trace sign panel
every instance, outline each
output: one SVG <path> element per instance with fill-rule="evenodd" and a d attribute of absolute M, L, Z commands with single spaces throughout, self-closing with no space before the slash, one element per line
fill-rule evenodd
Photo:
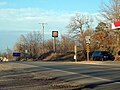
<path fill-rule="evenodd" d="M 90 45 L 88 44 L 86 44 L 86 52 L 90 52 Z"/>
<path fill-rule="evenodd" d="M 116 29 L 120 28 L 120 21 L 119 21 L 112 23 L 112 29 Z"/>
<path fill-rule="evenodd" d="M 21 53 L 17 52 L 13 52 L 13 56 L 16 57 L 20 57 L 21 55 Z"/>
<path fill-rule="evenodd" d="M 58 31 L 52 31 L 52 37 L 58 37 Z"/>
<path fill-rule="evenodd" d="M 86 43 L 90 44 L 90 36 L 86 36 L 85 39 L 86 39 Z"/>
<path fill-rule="evenodd" d="M 25 50 L 25 53 L 28 53 L 28 50 Z"/>

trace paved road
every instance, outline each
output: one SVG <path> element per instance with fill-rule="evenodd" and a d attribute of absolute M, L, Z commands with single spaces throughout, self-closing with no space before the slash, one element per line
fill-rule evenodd
<path fill-rule="evenodd" d="M 116 63 L 112 62 L 113 63 L 103 63 L 99 64 L 97 63 L 91 64 L 93 63 L 88 64 L 90 63 L 85 64 L 81 63 L 61 62 L 23 62 L 21 63 L 37 66 L 39 67 L 41 72 L 46 73 L 51 76 L 57 77 L 65 80 L 69 82 L 71 82 L 76 83 L 81 85 L 85 85 L 84 89 L 85 88 L 88 88 L 92 90 L 120 90 L 120 62 Z"/>

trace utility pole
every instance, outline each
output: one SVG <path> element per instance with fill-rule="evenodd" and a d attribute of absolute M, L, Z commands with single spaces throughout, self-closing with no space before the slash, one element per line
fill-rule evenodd
<path fill-rule="evenodd" d="M 45 24 L 48 24 L 46 23 L 38 23 L 42 25 L 42 29 L 43 41 L 43 49 L 44 47 L 44 34 Z M 44 48 L 43 51 L 44 53 Z"/>

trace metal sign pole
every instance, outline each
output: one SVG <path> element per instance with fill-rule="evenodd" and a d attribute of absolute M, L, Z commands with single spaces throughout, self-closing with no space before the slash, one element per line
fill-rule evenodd
<path fill-rule="evenodd" d="M 87 61 L 89 61 L 89 52 L 87 52 Z"/>
<path fill-rule="evenodd" d="M 53 49 L 56 54 L 56 37 L 53 37 Z"/>
<path fill-rule="evenodd" d="M 58 36 L 58 31 L 52 31 L 53 43 L 53 49 L 56 54 L 56 39 Z"/>
<path fill-rule="evenodd" d="M 90 48 L 90 44 L 87 43 L 86 46 L 87 57 L 87 61 L 89 61 L 89 56 Z"/>

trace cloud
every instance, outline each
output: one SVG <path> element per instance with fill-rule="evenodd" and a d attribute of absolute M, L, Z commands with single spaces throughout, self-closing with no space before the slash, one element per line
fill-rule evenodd
<path fill-rule="evenodd" d="M 56 26 L 52 26 L 54 25 L 57 25 L 58 27 L 58 23 L 61 28 L 63 26 L 60 26 L 67 23 L 65 22 L 68 22 L 70 17 L 72 17 L 70 16 L 74 14 L 65 12 L 52 11 L 51 9 L 51 11 L 39 9 L 35 8 L 37 9 L 29 8 L 22 8 L 20 9 L 0 9 L 0 24 L 2 27 L 0 28 L 5 29 L 9 29 L 11 28 L 12 30 L 15 29 L 17 30 L 18 28 L 20 29 L 21 27 L 21 31 L 23 29 L 30 29 L 30 28 L 32 29 L 40 27 L 38 25 L 38 23 L 43 22 L 45 22 L 49 24 L 47 25 L 52 25 L 51 28 L 52 27 L 56 27 Z"/>
<path fill-rule="evenodd" d="M 69 24 L 70 20 L 71 17 L 75 15 L 76 12 L 59 11 L 49 10 L 45 10 L 37 8 L 20 8 L 18 9 L 0 9 L 0 27 L 1 25 L 0 31 L 3 30 L 13 30 L 15 31 L 20 30 L 18 31 L 27 30 L 31 30 L 29 31 L 38 30 L 42 30 L 41 24 L 40 26 L 39 24 L 40 22 L 44 22 L 49 24 L 46 26 L 47 31 L 49 32 L 49 31 L 54 29 L 55 30 L 64 30 L 62 31 L 66 30 L 66 26 Z"/>

